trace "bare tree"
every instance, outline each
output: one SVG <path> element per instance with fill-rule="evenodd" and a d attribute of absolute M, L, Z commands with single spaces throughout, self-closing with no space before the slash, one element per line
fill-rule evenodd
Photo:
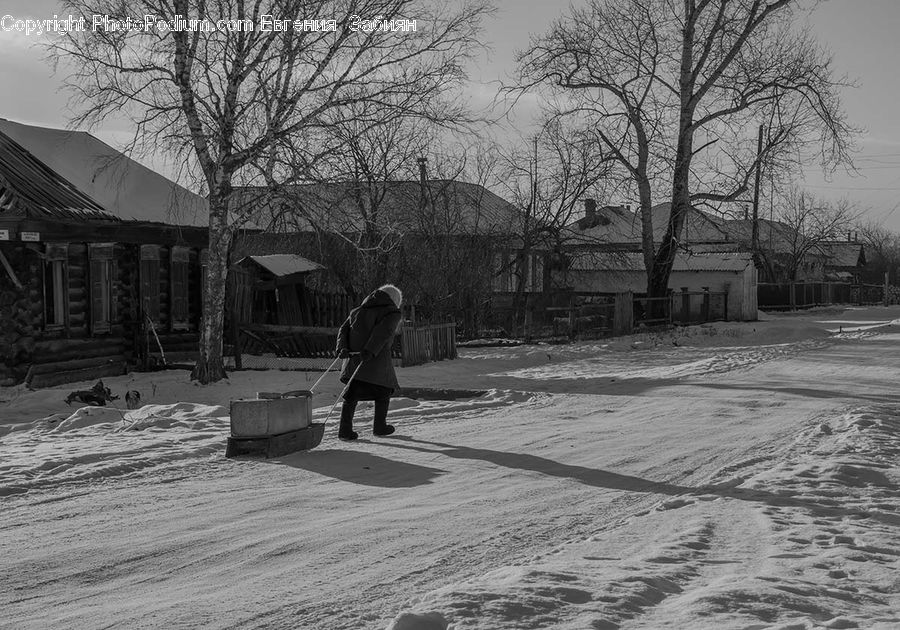
<path fill-rule="evenodd" d="M 858 225 L 855 230 L 859 232 L 859 238 L 866 248 L 866 271 L 869 281 L 881 282 L 886 272 L 896 285 L 898 281 L 898 273 L 900 273 L 900 235 L 886 228 L 880 224 L 871 221 L 864 224 Z"/>
<path fill-rule="evenodd" d="M 482 0 L 470 0 L 456 9 L 423 0 L 219 0 L 215 2 L 180 0 L 65 0 L 66 11 L 91 23 L 94 15 L 107 15 L 112 22 L 125 25 L 136 16 L 154 16 L 149 28 L 90 29 L 70 32 L 52 43 L 51 56 L 71 71 L 67 81 L 81 110 L 75 124 L 96 124 L 112 113 L 129 115 L 135 126 L 135 142 L 176 153 L 198 175 L 209 201 L 209 262 L 199 360 L 192 376 L 204 383 L 223 378 L 222 341 L 224 290 L 229 245 L 237 218 L 230 202 L 234 186 L 302 178 L 325 156 L 335 153 L 325 132 L 337 122 L 350 119 L 359 103 L 379 103 L 377 117 L 365 121 L 371 128 L 397 117 L 419 116 L 448 123 L 463 118 L 463 109 L 452 99 L 445 98 L 464 78 L 462 62 L 478 48 L 479 21 L 490 10 Z M 406 20 L 416 20 L 416 30 L 405 29 Z M 273 24 L 272 17 L 282 20 L 280 29 Z"/>
<path fill-rule="evenodd" d="M 769 228 L 776 231 L 775 237 L 784 241 L 783 246 L 763 252 L 763 256 L 776 258 L 766 263 L 769 268 L 773 269 L 780 265 L 786 278 L 791 281 L 798 280 L 804 265 L 814 266 L 814 257 L 824 262 L 826 255 L 822 247 L 825 243 L 839 239 L 858 218 L 858 214 L 848 201 L 830 203 L 816 198 L 808 193 L 793 187 L 784 196 L 777 214 L 777 225 Z"/>
<path fill-rule="evenodd" d="M 843 80 L 833 78 L 830 57 L 804 32 L 792 28 L 795 0 L 592 0 L 586 9 L 574 11 L 520 56 L 521 77 L 518 90 L 549 83 L 563 96 L 574 95 L 563 111 L 585 115 L 596 122 L 598 135 L 635 184 L 642 218 L 642 236 L 649 297 L 664 297 L 686 215 L 694 203 L 720 203 L 741 199 L 749 190 L 756 167 L 762 160 L 795 160 L 814 145 L 827 166 L 846 159 L 851 130 L 845 122 L 837 94 Z M 658 245 L 653 241 L 652 196 L 666 196 L 672 203 L 663 239 Z M 760 124 L 767 128 L 762 147 L 757 147 L 755 131 Z"/>
<path fill-rule="evenodd" d="M 567 122 L 564 117 L 551 117 L 525 147 L 500 152 L 502 161 L 496 186 L 519 210 L 517 256 L 510 262 L 515 279 L 515 292 L 513 306 L 517 323 L 524 317 L 526 285 L 534 271 L 532 261 L 533 255 L 560 251 L 567 234 L 566 230 L 582 207 L 584 197 L 603 198 L 613 164 L 617 158 L 605 153 L 603 143 L 599 142 L 593 130 L 581 128 Z"/>

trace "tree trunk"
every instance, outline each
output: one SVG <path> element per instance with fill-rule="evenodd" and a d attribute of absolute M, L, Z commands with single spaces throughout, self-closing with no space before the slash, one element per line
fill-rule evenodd
<path fill-rule="evenodd" d="M 692 60 L 694 37 L 694 20 L 696 16 L 692 14 L 693 5 L 685 1 L 685 24 L 683 33 L 682 54 L 679 82 L 681 103 L 679 118 L 679 130 L 674 161 L 672 199 L 669 219 L 666 231 L 654 258 L 652 271 L 649 275 L 647 293 L 649 298 L 664 298 L 668 293 L 668 286 L 672 268 L 685 218 L 690 210 L 690 173 L 693 150 L 694 81 Z M 665 309 L 663 300 L 655 300 L 649 304 L 653 318 L 664 317 Z"/>
<path fill-rule="evenodd" d="M 669 281 L 683 226 L 691 206 L 690 201 L 689 181 L 692 150 L 692 133 L 690 127 L 690 114 L 683 112 L 676 157 L 673 181 L 672 203 L 667 228 L 653 261 L 653 267 L 648 279 L 647 295 L 651 298 L 662 298 L 668 294 Z M 654 318 L 663 316 L 663 302 L 655 301 L 650 304 Z"/>
<path fill-rule="evenodd" d="M 227 196 L 218 192 L 210 195 L 209 201 L 210 223 L 206 292 L 203 298 L 203 313 L 200 332 L 199 358 L 190 378 L 204 384 L 216 382 L 227 377 L 224 366 L 223 355 L 224 311 L 229 247 L 232 233 L 228 227 L 227 206 Z"/>

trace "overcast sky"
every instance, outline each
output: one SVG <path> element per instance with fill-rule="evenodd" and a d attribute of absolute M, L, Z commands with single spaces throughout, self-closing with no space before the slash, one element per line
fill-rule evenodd
<path fill-rule="evenodd" d="M 830 182 L 813 169 L 806 173 L 806 185 L 811 192 L 830 199 L 846 197 L 868 212 L 866 216 L 900 232 L 900 116 L 898 110 L 900 95 L 900 0 L 824 0 L 811 17 L 813 31 L 833 51 L 836 70 L 857 80 L 860 87 L 846 91 L 842 100 L 853 124 L 866 129 L 856 157 L 857 175 L 836 174 Z M 36 37 L 0 31 L 0 105 L 0 117 L 25 123 L 64 128 L 68 124 L 67 95 L 59 89 L 63 78 L 54 75 L 42 58 L 43 52 L 34 45 Z M 472 99 L 477 103 L 488 102 L 497 89 L 493 81 L 508 78 L 514 69 L 514 53 L 528 44 L 529 36 L 544 31 L 549 23 L 565 11 L 566 3 L 543 0 L 496 0 L 497 16 L 485 25 L 485 39 L 492 47 L 492 53 L 473 69 Z M 0 0 L 0 16 L 50 18 L 62 12 L 58 0 Z M 114 146 L 121 146 L 129 131 L 127 123 L 121 120 L 108 120 L 92 132 Z M 517 119 L 524 125 L 528 119 L 526 102 L 525 113 Z"/>

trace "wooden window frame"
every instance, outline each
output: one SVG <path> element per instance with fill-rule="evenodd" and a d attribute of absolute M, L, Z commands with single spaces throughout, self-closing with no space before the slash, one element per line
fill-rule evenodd
<path fill-rule="evenodd" d="M 189 303 L 190 291 L 189 287 L 190 277 L 190 248 L 186 246 L 173 246 L 170 250 L 169 284 L 170 292 L 169 304 L 170 316 L 170 327 L 172 331 L 184 331 L 190 329 L 190 308 Z M 180 307 L 182 313 L 178 312 Z"/>
<path fill-rule="evenodd" d="M 160 246 L 151 244 L 140 245 L 139 266 L 139 292 L 141 321 L 145 323 L 148 316 L 155 326 L 159 324 L 161 319 L 159 274 L 160 276 Z M 148 274 L 147 269 L 152 266 L 155 270 L 155 274 Z"/>
<path fill-rule="evenodd" d="M 44 273 L 42 277 L 44 306 L 43 312 L 44 324 L 44 329 L 50 331 L 69 330 L 69 293 L 68 289 L 69 281 L 68 243 L 46 243 L 44 247 L 43 268 Z M 61 321 L 49 321 L 49 304 L 48 295 L 53 291 L 53 305 L 61 304 Z M 54 282 L 49 287 L 47 281 L 48 273 L 55 277 L 52 270 L 57 262 L 61 268 L 60 286 L 56 287 Z M 56 296 L 56 289 L 60 291 Z"/>
<path fill-rule="evenodd" d="M 90 329 L 92 335 L 107 334 L 111 331 L 112 326 L 116 319 L 116 306 L 115 283 L 116 269 L 113 243 L 90 243 L 89 247 L 88 278 L 88 305 L 90 317 Z M 97 276 L 101 267 L 105 269 L 105 292 L 106 304 L 100 303 L 100 309 L 105 316 L 105 320 L 97 318 L 96 301 L 103 301 L 104 294 L 97 295 Z"/>

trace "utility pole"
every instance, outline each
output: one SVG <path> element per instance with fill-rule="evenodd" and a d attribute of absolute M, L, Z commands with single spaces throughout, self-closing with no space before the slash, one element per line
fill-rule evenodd
<path fill-rule="evenodd" d="M 755 176 L 752 221 L 752 229 L 751 246 L 754 262 L 758 267 L 760 262 L 759 251 L 759 239 L 758 216 L 762 159 L 761 161 L 763 137 L 763 125 L 760 125 L 758 131 L 757 164 Z"/>

